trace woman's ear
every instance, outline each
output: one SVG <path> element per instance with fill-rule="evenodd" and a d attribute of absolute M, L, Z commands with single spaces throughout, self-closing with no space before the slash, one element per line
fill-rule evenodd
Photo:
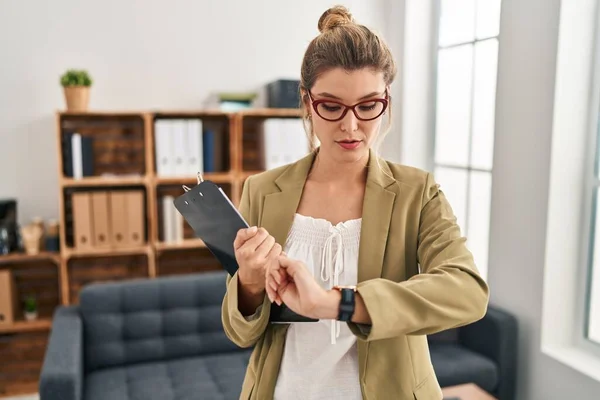
<path fill-rule="evenodd" d="M 310 99 L 308 95 L 308 93 L 305 89 L 301 89 L 300 92 L 301 100 L 304 107 L 306 111 L 306 119 L 310 119 L 311 115 L 311 106 Z"/>

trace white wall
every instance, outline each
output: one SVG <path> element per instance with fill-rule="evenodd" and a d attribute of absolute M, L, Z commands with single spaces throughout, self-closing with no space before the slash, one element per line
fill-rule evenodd
<path fill-rule="evenodd" d="M 58 217 L 57 158 L 55 111 L 65 109 L 59 76 L 67 68 L 87 68 L 95 80 L 90 108 L 108 110 L 160 108 L 164 109 L 201 108 L 208 95 L 216 91 L 254 90 L 272 80 L 282 77 L 298 78 L 302 55 L 310 40 L 316 35 L 318 18 L 329 6 L 339 3 L 347 5 L 358 21 L 384 34 L 386 25 L 386 0 L 306 1 L 263 0 L 259 2 L 238 0 L 205 1 L 191 0 L 168 1 L 154 0 L 121 1 L 117 0 L 89 1 L 66 0 L 54 2 L 0 0 L 0 198 L 15 197 L 19 200 L 20 222 L 28 222 L 34 215 L 52 219 Z M 391 132 L 389 142 L 396 140 Z"/>
<path fill-rule="evenodd" d="M 499 55 L 495 140 L 488 281 L 491 289 L 491 302 L 512 311 L 519 319 L 519 333 L 518 400 L 559 399 L 597 400 L 600 390 L 600 383 L 558 362 L 542 353 L 540 347 L 542 299 L 547 221 L 550 158 L 560 4 L 560 0 L 503 0 Z"/>

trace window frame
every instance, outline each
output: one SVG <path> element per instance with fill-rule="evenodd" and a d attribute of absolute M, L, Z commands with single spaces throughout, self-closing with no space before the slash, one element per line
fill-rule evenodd
<path fill-rule="evenodd" d="M 490 202 L 493 191 L 493 157 L 490 169 L 473 166 L 472 159 L 473 140 L 474 134 L 473 125 L 476 67 L 476 45 L 490 40 L 496 40 L 498 44 L 497 51 L 499 55 L 500 39 L 500 25 L 497 35 L 477 38 L 475 34 L 473 40 L 459 42 L 447 45 L 440 45 L 441 8 L 443 0 L 435 0 L 433 10 L 434 14 L 432 32 L 433 41 L 432 46 L 433 57 L 432 96 L 431 114 L 432 118 L 430 147 L 429 151 L 430 157 L 430 169 L 435 173 L 439 168 L 462 171 L 467 173 L 465 192 L 464 226 L 460 226 L 464 237 L 469 237 L 469 219 L 471 203 L 471 192 L 472 172 L 479 172 L 487 174 L 490 179 Z M 470 100 L 469 111 L 469 125 L 467 151 L 467 161 L 466 166 L 438 162 L 436 158 L 438 127 L 437 113 L 438 109 L 438 78 L 440 69 L 439 56 L 441 51 L 468 45 L 472 47 Z M 485 272 L 481 275 L 486 279 L 489 272 L 489 234 L 491 230 L 491 206 L 488 212 L 488 222 L 487 257 L 485 265 L 481 269 Z M 477 10 L 478 0 L 474 0 L 474 6 L 475 22 L 477 19 Z M 497 91 L 497 85 L 495 85 L 494 98 L 494 105 Z M 500 19 L 503 0 L 500 0 Z M 494 126 L 493 135 L 495 136 L 496 131 Z M 496 68 L 496 84 L 498 74 Z M 473 26 L 477 28 L 477 21 Z"/>
<path fill-rule="evenodd" d="M 594 236 L 600 232 L 600 225 L 594 229 L 595 208 L 593 191 L 595 175 L 600 116 L 600 10 L 596 0 L 587 0 L 576 3 L 566 3 L 562 6 L 559 22 L 553 113 L 552 142 L 549 164 L 549 186 L 545 249 L 545 258 L 540 337 L 541 352 L 600 383 L 600 346 L 588 339 L 585 330 L 588 311 L 589 276 L 593 262 L 592 253 Z"/>
<path fill-rule="evenodd" d="M 596 218 L 600 210 L 598 202 L 599 201 L 600 181 L 598 162 L 600 158 L 600 25 L 600 7 L 597 7 L 594 27 L 591 76 L 592 83 L 589 96 L 587 141 L 586 152 L 583 158 L 585 173 L 582 201 L 581 223 L 582 229 L 580 242 L 581 246 L 579 258 L 577 262 L 579 267 L 577 272 L 578 278 L 577 282 L 578 288 L 577 309 L 575 313 L 575 342 L 585 350 L 590 352 L 600 359 L 600 338 L 598 342 L 589 339 L 588 335 L 590 320 L 590 309 L 592 290 L 592 281 L 594 270 L 594 258 L 600 258 L 600 247 L 594 251 L 596 236 L 600 234 L 600 224 L 596 225 Z M 598 270 L 594 272 L 600 275 L 600 263 L 598 263 Z M 600 296 L 600 292 L 596 295 Z"/>

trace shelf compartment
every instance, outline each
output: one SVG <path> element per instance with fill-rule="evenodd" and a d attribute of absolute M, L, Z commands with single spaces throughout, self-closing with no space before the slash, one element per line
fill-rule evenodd
<path fill-rule="evenodd" d="M 106 175 L 113 176 L 123 176 L 134 175 L 143 176 L 146 172 L 144 118 L 142 114 L 137 115 L 97 114 L 90 113 L 78 114 L 63 114 L 59 116 L 61 156 L 60 158 L 63 177 L 72 177 L 75 169 L 72 160 L 74 151 L 71 145 L 71 136 L 76 133 L 82 137 L 82 155 L 84 176 L 99 177 Z"/>
<path fill-rule="evenodd" d="M 69 285 L 69 298 L 71 304 L 79 304 L 79 294 L 82 288 L 89 284 L 97 282 L 106 282 L 149 277 L 149 272 L 148 267 L 149 259 L 149 255 L 112 255 L 110 256 L 102 256 L 87 258 L 72 258 L 68 260 L 67 265 Z"/>
<path fill-rule="evenodd" d="M 265 137 L 266 133 L 264 125 L 266 121 L 271 119 L 294 120 L 298 120 L 298 116 L 288 111 L 283 110 L 279 113 L 275 110 L 257 111 L 254 113 L 243 114 L 241 121 L 241 144 L 242 148 L 241 161 L 242 174 L 246 171 L 263 171 L 268 168 L 265 157 L 266 152 Z M 277 136 L 284 135 L 288 130 L 287 126 L 277 131 Z M 284 163 L 289 163 L 294 161 L 290 159 Z M 308 146 L 305 154 L 309 152 Z M 291 134 L 296 131 L 290 131 Z"/>
<path fill-rule="evenodd" d="M 148 243 L 149 211 L 148 206 L 146 186 L 136 185 L 125 185 L 127 186 L 109 187 L 83 187 L 63 188 L 63 195 L 64 229 L 65 241 L 63 253 L 69 256 L 80 254 L 85 255 L 127 252 L 132 249 L 138 249 L 144 246 Z M 143 196 L 143 208 L 141 216 L 143 223 L 141 242 L 138 244 L 127 245 L 123 244 L 115 245 L 114 244 L 82 249 L 77 248 L 75 244 L 74 230 L 73 199 L 74 194 L 83 192 L 91 194 L 95 192 L 127 192 L 129 191 L 141 191 Z M 108 205 L 109 212 L 108 216 L 110 221 L 112 204 Z M 90 204 L 90 212 L 93 212 Z M 113 229 L 109 223 L 110 229 Z"/>
<path fill-rule="evenodd" d="M 60 278 L 59 269 L 53 261 L 48 260 L 44 261 L 32 261 L 22 262 L 13 265 L 9 264 L 0 265 L 0 270 L 10 270 L 15 281 L 15 288 L 17 296 L 17 320 L 22 319 L 23 302 L 26 296 L 31 295 L 35 296 L 37 302 L 39 319 L 51 318 L 57 306 L 61 304 L 60 285 Z"/>
<path fill-rule="evenodd" d="M 15 396 L 36 393 L 38 390 L 38 382 L 48 341 L 48 332 L 42 331 L 37 331 L 33 332 L 21 332 L 17 333 L 0 335 L 0 376 L 0 397 L 5 396 Z"/>
<path fill-rule="evenodd" d="M 196 239 L 196 235 L 188 223 L 184 220 L 179 212 L 175 209 L 174 205 L 162 204 L 169 195 L 171 199 L 175 199 L 184 193 L 182 186 L 179 184 L 177 185 L 160 185 L 156 187 L 157 209 L 158 242 L 168 244 L 166 245 L 176 244 L 181 241 L 177 240 L 181 232 L 181 228 L 183 230 L 181 239 L 185 240 L 192 239 Z M 230 199 L 232 197 L 232 183 L 223 183 L 219 185 Z M 169 221 L 176 225 L 171 232 L 172 240 L 168 240 L 169 236 L 166 228 Z M 166 215 L 167 211 L 171 215 Z"/>
<path fill-rule="evenodd" d="M 187 123 L 182 126 L 176 122 L 195 120 L 200 120 L 202 132 L 202 152 L 201 157 L 203 161 L 202 172 L 219 174 L 228 173 L 232 170 L 230 151 L 232 143 L 230 124 L 230 115 L 222 113 L 207 113 L 179 112 L 175 111 L 167 113 L 158 113 L 153 115 L 151 131 L 153 147 L 151 151 L 154 170 L 158 179 L 184 179 L 190 176 L 184 174 L 164 173 L 158 168 L 157 161 L 158 150 L 164 147 L 173 147 L 177 143 L 177 132 L 182 133 L 184 142 L 187 138 Z M 195 178 L 197 170 L 188 172 Z M 162 128 L 157 128 L 159 120 L 163 123 Z M 168 150 L 164 156 L 168 157 Z"/>
<path fill-rule="evenodd" d="M 188 249 L 171 252 L 163 252 L 157 256 L 157 276 L 164 276 L 188 274 L 192 274 L 219 270 L 223 269 L 217 260 L 207 248 L 199 248 L 197 249 Z"/>

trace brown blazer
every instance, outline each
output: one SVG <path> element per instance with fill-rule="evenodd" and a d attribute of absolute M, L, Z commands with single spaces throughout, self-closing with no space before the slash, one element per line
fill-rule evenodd
<path fill-rule="evenodd" d="M 441 400 L 442 394 L 431 363 L 426 335 L 474 322 L 484 316 L 489 300 L 488 286 L 480 276 L 446 197 L 429 173 L 415 168 L 395 164 L 379 158 L 371 149 L 363 210 L 363 218 L 359 252 L 358 291 L 364 300 L 373 324 L 367 327 L 349 323 L 349 327 L 358 339 L 359 377 L 363 398 L 370 400 L 390 399 L 403 400 Z M 226 335 L 240 347 L 254 347 L 244 381 L 240 399 L 272 399 L 281 361 L 288 324 L 269 324 L 270 304 L 267 296 L 254 315 L 245 318 L 238 310 L 238 280 L 236 275 L 227 278 L 227 289 L 222 308 L 222 319 Z M 283 246 L 292 223 L 314 155 L 313 153 L 294 163 L 252 176 L 244 184 L 240 206 L 240 211 L 250 225 L 262 226 Z"/>

